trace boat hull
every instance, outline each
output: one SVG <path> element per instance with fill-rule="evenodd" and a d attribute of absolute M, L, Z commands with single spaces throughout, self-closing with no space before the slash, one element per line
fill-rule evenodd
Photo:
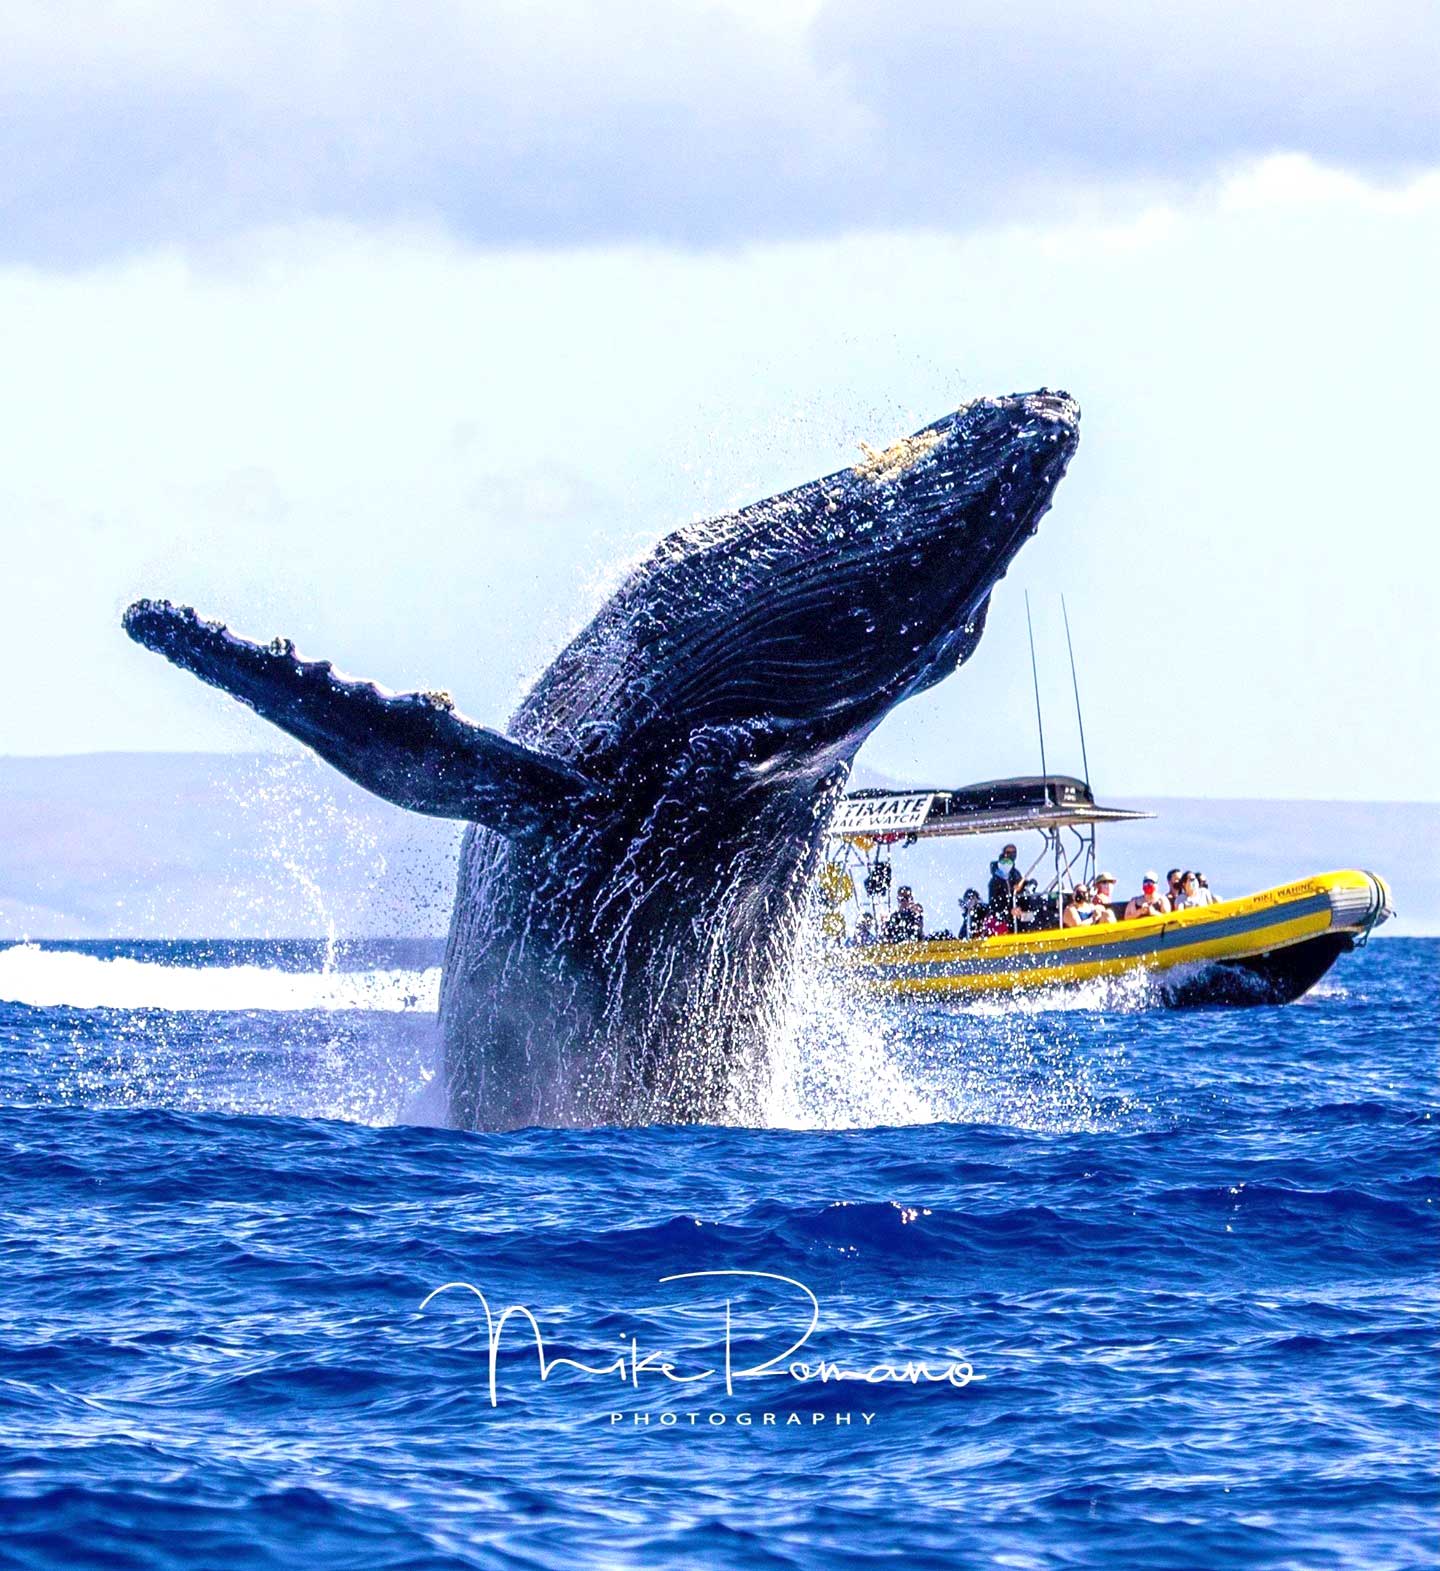
<path fill-rule="evenodd" d="M 1392 914 L 1388 884 L 1368 871 L 1348 870 L 1323 874 L 1210 906 L 1094 927 L 1060 929 L 971 940 L 934 940 L 853 948 L 837 952 L 837 962 L 857 987 L 884 995 L 958 997 L 1073 986 L 1140 975 L 1154 979 L 1158 1001 L 1178 1007 L 1287 1003 L 1312 988 L 1341 954 L 1358 943 Z"/>

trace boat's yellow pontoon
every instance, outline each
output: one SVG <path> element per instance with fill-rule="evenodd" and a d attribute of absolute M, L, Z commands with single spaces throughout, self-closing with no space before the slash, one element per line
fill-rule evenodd
<path fill-rule="evenodd" d="M 1094 880 L 1096 825 L 1154 816 L 1097 806 L 1084 782 L 1063 775 L 994 782 L 950 792 L 857 793 L 842 803 L 829 832 L 836 852 L 821 881 L 835 960 L 864 988 L 886 994 L 960 997 L 1082 984 L 1141 973 L 1153 974 L 1161 999 L 1172 1004 L 1288 1003 L 1315 985 L 1341 953 L 1364 941 L 1393 911 L 1385 880 L 1364 870 L 1322 873 L 1250 895 L 1153 916 L 1076 926 L 1061 925 L 1074 888 Z M 1003 916 L 1014 930 L 964 938 L 945 934 L 903 942 L 855 942 L 855 929 L 884 932 L 893 884 L 887 859 L 892 847 L 935 836 L 1013 834 L 1037 830 L 1045 843 L 1030 872 L 1047 862 L 1048 889 L 1035 884 Z"/>

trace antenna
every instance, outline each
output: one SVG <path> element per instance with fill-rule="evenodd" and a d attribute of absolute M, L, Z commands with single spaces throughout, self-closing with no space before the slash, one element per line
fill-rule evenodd
<path fill-rule="evenodd" d="M 1083 722 L 1083 715 L 1078 687 L 1078 680 L 1065 598 L 1062 592 L 1062 613 L 1064 620 L 1076 708 L 1085 781 L 1086 787 L 1090 788 L 1090 780 Z"/>
<path fill-rule="evenodd" d="M 1042 776 L 1048 779 L 1048 770 L 1046 764 L 1043 724 L 1038 676 L 1028 589 L 1025 592 L 1026 613 L 1033 681 L 1036 705 L 1042 769 Z"/>

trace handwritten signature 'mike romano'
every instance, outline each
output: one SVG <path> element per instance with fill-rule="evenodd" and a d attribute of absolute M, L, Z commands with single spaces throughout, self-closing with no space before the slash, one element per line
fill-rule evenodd
<path fill-rule="evenodd" d="M 673 1356 L 659 1351 L 642 1352 L 636 1336 L 621 1342 L 625 1350 L 609 1362 L 591 1365 L 576 1359 L 547 1355 L 543 1332 L 535 1315 L 523 1305 L 511 1305 L 496 1315 L 482 1291 L 468 1282 L 448 1282 L 429 1293 L 420 1306 L 422 1311 L 443 1294 L 466 1291 L 479 1301 L 487 1326 L 490 1405 L 498 1407 L 498 1361 L 502 1339 L 512 1319 L 522 1321 L 533 1337 L 541 1382 L 560 1369 L 611 1378 L 639 1390 L 642 1375 L 654 1376 L 678 1385 L 698 1385 L 722 1374 L 727 1395 L 734 1396 L 737 1380 L 788 1377 L 796 1382 L 841 1382 L 926 1384 L 960 1389 L 979 1379 L 965 1358 L 952 1354 L 947 1362 L 879 1362 L 864 1368 L 848 1368 L 832 1361 L 804 1362 L 795 1358 L 819 1326 L 820 1308 L 816 1295 L 803 1282 L 775 1273 L 735 1270 L 681 1272 L 658 1279 L 663 1283 L 723 1278 L 780 1283 L 798 1290 L 809 1304 L 809 1321 L 792 1344 L 763 1361 L 737 1367 L 732 1354 L 735 1335 L 733 1299 L 724 1299 L 723 1366 L 683 1372 Z"/>

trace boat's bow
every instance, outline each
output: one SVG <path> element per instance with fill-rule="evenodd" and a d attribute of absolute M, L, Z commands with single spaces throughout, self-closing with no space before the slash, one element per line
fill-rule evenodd
<path fill-rule="evenodd" d="M 1395 914 L 1390 886 L 1381 875 L 1366 871 L 1351 870 L 1322 876 L 1316 882 L 1325 884 L 1331 912 L 1331 930 L 1338 932 L 1349 932 L 1359 935 L 1362 942 L 1376 928 Z"/>

